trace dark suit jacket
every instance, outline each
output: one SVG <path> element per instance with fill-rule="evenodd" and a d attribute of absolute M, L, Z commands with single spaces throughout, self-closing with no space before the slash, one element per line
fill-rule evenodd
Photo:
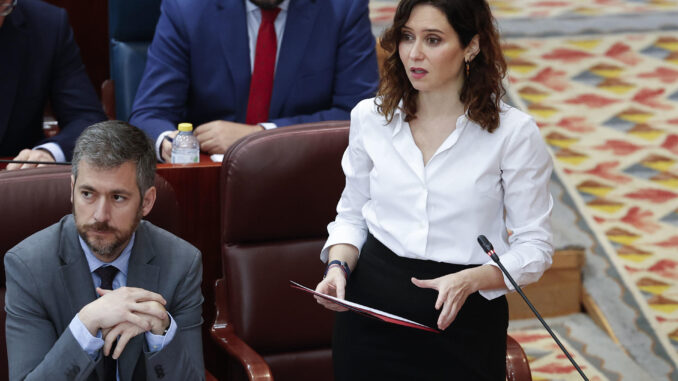
<path fill-rule="evenodd" d="M 80 245 L 73 217 L 69 214 L 59 222 L 33 235 L 8 251 L 5 256 L 6 286 L 6 333 L 10 380 L 103 380 L 103 362 L 101 353 L 95 363 L 81 348 L 68 328 L 69 323 L 82 307 L 96 299 L 95 290 L 85 255 Z M 147 350 L 144 335 L 138 335 L 129 342 L 118 361 L 120 380 L 204 380 L 204 370 L 201 342 L 201 310 L 203 299 L 200 288 L 202 272 L 200 252 L 188 243 L 143 220 L 138 227 L 129 263 L 127 285 L 160 293 L 167 301 L 166 307 L 178 325 L 178 330 L 172 341 L 160 351 L 150 354 Z"/>
<path fill-rule="evenodd" d="M 195 126 L 215 119 L 245 123 L 251 75 L 245 4 L 245 0 L 164 0 L 161 7 L 161 14 L 153 41 L 149 49 L 146 69 L 139 87 L 129 121 L 144 130 L 155 140 L 161 132 L 175 129 L 178 122 L 192 122 Z M 371 32 L 367 0 L 291 0 L 278 59 L 269 114 L 270 121 L 280 126 L 325 120 L 347 120 L 351 109 L 361 100 L 374 96 L 378 82 L 378 73 L 374 38 Z"/>
<path fill-rule="evenodd" d="M 0 156 L 15 156 L 21 149 L 34 147 L 39 144 L 49 141 L 57 143 L 65 154 L 66 160 L 70 160 L 76 139 L 87 126 L 106 119 L 97 96 L 87 75 L 64 10 L 36 0 L 21 0 L 14 11 L 6 18 L 0 32 Z M 42 127 L 44 109 L 47 99 L 51 100 L 52 109 L 62 131 L 53 138 L 45 139 Z"/>

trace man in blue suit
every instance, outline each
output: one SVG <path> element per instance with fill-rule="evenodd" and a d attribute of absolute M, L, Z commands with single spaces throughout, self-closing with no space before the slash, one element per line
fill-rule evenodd
<path fill-rule="evenodd" d="M 191 122 L 197 127 L 195 132 L 202 150 L 211 154 L 222 153 L 237 139 L 257 131 L 294 124 L 327 120 L 345 120 L 356 103 L 375 94 L 378 82 L 378 74 L 374 38 L 371 32 L 367 0 L 209 0 L 198 2 L 187 0 L 164 0 L 154 38 L 148 52 L 147 66 L 136 96 L 130 122 L 144 130 L 156 143 L 156 153 L 161 160 L 169 160 L 171 145 L 165 135 L 175 135 L 178 122 Z M 274 74 L 266 118 L 252 123 L 247 109 L 251 104 L 251 80 L 260 66 L 258 48 L 260 31 L 264 29 L 265 11 L 280 7 L 274 22 L 277 47 L 275 58 L 271 63 Z"/>
<path fill-rule="evenodd" d="M 70 161 L 76 139 L 87 126 L 106 119 L 97 96 L 87 75 L 64 10 L 36 0 L 0 0 L 0 157 L 14 157 L 19 160 L 52 161 Z M 55 136 L 45 140 L 42 126 L 44 107 L 49 99 L 61 131 Z M 8 169 L 34 166 L 30 165 L 9 164 Z"/>

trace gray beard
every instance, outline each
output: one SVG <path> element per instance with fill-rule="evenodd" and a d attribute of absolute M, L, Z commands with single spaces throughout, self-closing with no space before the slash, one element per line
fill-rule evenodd
<path fill-rule="evenodd" d="M 119 250 L 122 246 L 127 244 L 132 235 L 136 230 L 143 216 L 141 205 L 140 205 L 135 219 L 133 223 L 128 236 L 116 239 L 111 244 L 104 246 L 94 246 L 94 243 L 90 241 L 84 231 L 81 231 L 81 227 L 77 223 L 77 219 L 75 209 L 75 207 L 72 207 L 72 213 L 76 223 L 76 228 L 80 236 L 92 252 L 93 253 L 107 259 L 113 258 L 120 254 Z"/>
<path fill-rule="evenodd" d="M 114 253 L 117 254 L 118 249 L 122 247 L 125 242 L 117 240 L 110 245 L 101 247 L 96 247 L 88 240 L 86 236 L 81 235 L 81 236 L 91 251 L 95 254 L 104 258 L 111 259 L 115 256 Z"/>

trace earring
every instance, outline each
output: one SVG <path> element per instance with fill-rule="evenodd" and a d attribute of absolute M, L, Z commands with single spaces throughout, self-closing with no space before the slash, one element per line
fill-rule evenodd
<path fill-rule="evenodd" d="M 469 61 L 466 61 L 465 59 L 465 67 L 466 77 L 468 77 L 470 73 L 470 66 Z"/>

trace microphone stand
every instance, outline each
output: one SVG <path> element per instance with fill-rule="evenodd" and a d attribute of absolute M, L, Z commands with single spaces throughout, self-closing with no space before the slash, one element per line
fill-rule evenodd
<path fill-rule="evenodd" d="M 542 317 L 523 292 L 519 286 L 508 272 L 500 261 L 498 256 L 494 250 L 492 245 L 484 235 L 480 235 L 477 239 L 480 245 L 483 249 L 499 267 L 501 270 L 507 277 L 515 289 L 521 296 L 535 315 L 557 344 L 584 380 L 588 381 L 588 379 L 581 369 Z"/>

